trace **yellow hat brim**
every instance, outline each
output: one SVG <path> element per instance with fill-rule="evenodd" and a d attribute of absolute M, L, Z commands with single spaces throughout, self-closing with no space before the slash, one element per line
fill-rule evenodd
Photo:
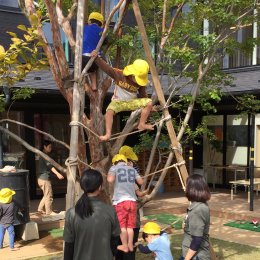
<path fill-rule="evenodd" d="M 141 76 L 137 75 L 140 73 L 137 71 L 136 71 L 133 65 L 133 64 L 126 66 L 123 71 L 123 75 L 127 76 L 132 75 L 134 76 L 136 81 L 138 85 L 142 86 L 146 86 L 148 82 L 148 73 L 145 75 Z"/>

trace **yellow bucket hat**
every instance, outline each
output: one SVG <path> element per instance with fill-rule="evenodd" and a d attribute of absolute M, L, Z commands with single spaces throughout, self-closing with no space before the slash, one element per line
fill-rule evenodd
<path fill-rule="evenodd" d="M 124 155 L 120 154 L 117 154 L 113 157 L 112 162 L 114 164 L 119 161 L 123 161 L 127 163 L 127 159 Z"/>
<path fill-rule="evenodd" d="M 94 12 L 90 13 L 90 14 L 88 18 L 88 22 L 90 22 L 91 19 L 94 19 L 102 23 L 103 25 L 104 19 L 104 18 L 102 14 L 98 12 Z"/>
<path fill-rule="evenodd" d="M 136 59 L 132 64 L 125 67 L 123 71 L 123 75 L 128 76 L 133 74 L 138 85 L 142 86 L 146 86 L 148 82 L 148 77 L 149 67 L 148 63 L 144 60 L 140 59 Z"/>
<path fill-rule="evenodd" d="M 134 152 L 132 147 L 125 145 L 126 146 L 122 146 L 119 151 L 119 155 L 120 154 L 124 155 L 127 159 L 134 161 L 138 161 L 138 158 L 135 152 Z"/>
<path fill-rule="evenodd" d="M 4 188 L 0 190 L 0 202 L 6 204 L 10 203 L 12 201 L 12 197 L 16 192 L 8 188 Z"/>
<path fill-rule="evenodd" d="M 148 222 L 144 225 L 143 230 L 143 232 L 147 234 L 160 234 L 161 230 L 160 226 L 157 223 L 153 222 Z"/>

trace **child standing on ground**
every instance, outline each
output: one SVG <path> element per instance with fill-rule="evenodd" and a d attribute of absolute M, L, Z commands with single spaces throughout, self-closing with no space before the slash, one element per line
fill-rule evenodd
<path fill-rule="evenodd" d="M 155 256 L 155 260 L 173 260 L 173 258 L 170 247 L 170 241 L 166 232 L 161 232 L 161 228 L 160 227 L 157 223 L 153 222 L 148 222 L 144 225 L 143 230 L 143 239 L 148 243 L 146 247 L 141 244 L 138 245 L 139 251 L 146 254 L 154 252 Z"/>
<path fill-rule="evenodd" d="M 155 128 L 150 124 L 146 123 L 148 117 L 152 109 L 152 101 L 149 97 L 148 99 L 145 88 L 148 82 L 148 75 L 149 67 L 148 63 L 144 60 L 140 59 L 135 60 L 132 64 L 127 66 L 122 70 L 114 68 L 110 66 L 102 59 L 98 57 L 98 53 L 94 50 L 90 56 L 95 57 L 95 62 L 97 66 L 112 78 L 114 79 L 115 85 L 114 94 L 111 102 L 107 108 L 105 117 L 106 129 L 106 134 L 99 137 L 101 141 L 105 141 L 110 139 L 113 122 L 113 116 L 117 113 L 124 111 L 133 111 L 142 108 L 141 116 L 138 127 L 139 130 L 152 130 Z"/>
<path fill-rule="evenodd" d="M 8 188 L 4 188 L 0 190 L 0 249 L 3 248 L 3 241 L 6 230 L 8 231 L 9 237 L 9 245 L 12 251 L 18 250 L 18 248 L 14 248 L 14 240 L 15 236 L 14 227 L 13 222 L 14 224 L 14 203 L 12 200 L 12 198 L 15 193 L 16 192 Z"/>
<path fill-rule="evenodd" d="M 102 14 L 98 12 L 93 12 L 89 15 L 88 20 L 88 25 L 87 23 L 84 27 L 83 36 L 83 40 L 82 61 L 82 70 L 84 69 L 91 57 L 91 52 L 96 49 L 98 43 L 101 37 L 103 30 L 102 26 L 104 22 L 104 18 Z M 89 68 L 88 72 L 90 77 L 91 83 L 91 87 L 93 91 L 97 91 L 97 75 L 96 73 L 98 68 L 96 64 L 94 62 L 90 68 Z"/>
<path fill-rule="evenodd" d="M 142 185 L 143 181 L 141 177 L 133 167 L 127 165 L 127 160 L 125 156 L 120 154 L 118 154 L 113 157 L 112 161 L 113 165 L 110 169 L 106 180 L 110 183 L 114 183 L 114 192 L 112 200 L 114 206 L 117 214 L 120 225 L 121 231 L 120 237 L 122 244 L 118 246 L 118 250 L 125 251 L 123 252 L 133 251 L 133 246 L 134 230 L 136 223 L 136 218 L 137 206 L 136 202 L 137 198 L 135 192 L 135 183 Z"/>

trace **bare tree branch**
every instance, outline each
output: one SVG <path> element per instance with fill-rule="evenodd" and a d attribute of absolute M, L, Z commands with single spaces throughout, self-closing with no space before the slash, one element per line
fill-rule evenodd
<path fill-rule="evenodd" d="M 64 142 L 61 141 L 57 139 L 53 136 L 52 135 L 40 130 L 36 128 L 31 126 L 24 123 L 19 122 L 19 121 L 8 119 L 2 119 L 1 121 L 0 119 L 0 123 L 8 122 L 23 126 L 28 128 L 39 133 L 48 137 L 49 137 L 50 140 L 54 142 L 58 143 L 62 145 L 68 149 L 69 149 L 69 145 Z"/>
<path fill-rule="evenodd" d="M 166 20 L 167 6 L 167 0 L 164 0 L 163 6 L 163 10 L 162 25 L 162 35 L 164 35 L 166 28 Z"/>
<path fill-rule="evenodd" d="M 32 152 L 39 155 L 40 156 L 44 159 L 49 162 L 62 173 L 66 173 L 66 169 L 64 168 L 51 158 L 47 155 L 41 151 L 34 147 L 29 144 L 21 138 L 7 129 L 1 126 L 0 127 L 0 131 L 8 135 L 12 138 L 18 142 L 26 148 Z"/>
<path fill-rule="evenodd" d="M 76 45 L 72 30 L 70 23 L 71 18 L 75 15 L 75 12 L 77 7 L 77 3 L 74 2 L 67 17 L 68 18 L 65 18 L 62 12 L 61 4 L 61 0 L 58 0 L 56 4 L 56 10 L 58 18 L 58 22 L 61 27 L 62 27 L 65 34 L 68 40 L 73 52 L 75 51 L 75 45 Z"/>
<path fill-rule="evenodd" d="M 58 21 L 58 17 L 52 1 L 50 0 L 44 0 L 45 4 L 47 8 L 50 21 L 51 28 L 55 55 L 56 59 L 61 75 L 62 78 L 65 78 L 68 74 L 69 69 L 62 43 L 60 35 L 60 30 Z"/>

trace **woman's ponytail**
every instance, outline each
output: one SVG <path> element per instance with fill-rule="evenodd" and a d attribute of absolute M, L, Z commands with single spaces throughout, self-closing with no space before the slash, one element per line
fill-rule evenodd
<path fill-rule="evenodd" d="M 87 194 L 88 193 L 84 193 L 80 198 L 76 204 L 75 209 L 76 214 L 77 214 L 83 219 L 92 215 L 93 213 L 93 209 L 92 204 Z"/>
<path fill-rule="evenodd" d="M 89 198 L 88 193 L 92 193 L 96 191 L 102 186 L 103 180 L 102 176 L 100 172 L 92 169 L 83 172 L 82 177 L 81 175 L 80 185 L 84 193 L 80 198 L 76 204 L 75 209 L 76 214 L 81 218 L 83 219 L 91 216 L 94 212 L 92 204 L 90 199 Z"/>

